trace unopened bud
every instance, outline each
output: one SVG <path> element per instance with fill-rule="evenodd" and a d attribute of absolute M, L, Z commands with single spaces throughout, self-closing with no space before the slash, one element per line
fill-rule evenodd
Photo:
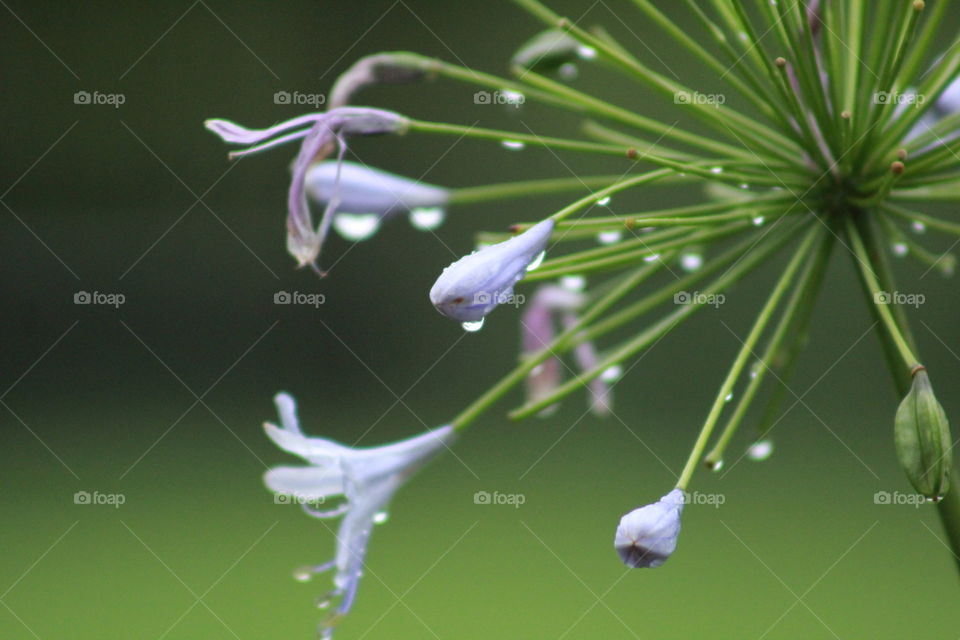
<path fill-rule="evenodd" d="M 947 418 L 942 407 L 936 399 L 926 371 L 923 367 L 918 366 L 914 372 L 912 386 L 897 410 L 895 421 L 895 442 L 898 458 L 914 488 L 921 494 L 936 501 L 945 494 L 949 487 L 949 479 L 952 460 L 952 442 Z"/>

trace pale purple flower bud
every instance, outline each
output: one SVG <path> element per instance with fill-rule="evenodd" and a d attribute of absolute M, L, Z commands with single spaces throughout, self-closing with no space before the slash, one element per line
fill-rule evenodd
<path fill-rule="evenodd" d="M 545 285 L 537 289 L 527 306 L 521 319 L 523 351 L 527 355 L 540 351 L 549 345 L 555 337 L 555 318 L 558 314 L 564 329 L 569 329 L 578 322 L 577 313 L 587 301 L 583 293 L 554 285 Z M 551 356 L 531 371 L 527 378 L 527 403 L 534 403 L 553 392 L 560 383 L 562 376 L 560 359 Z M 612 398 L 609 383 L 600 376 L 588 383 L 591 396 L 591 411 L 600 416 L 607 415 L 611 411 Z M 573 353 L 578 369 L 585 372 L 595 367 L 600 362 L 592 342 L 583 342 L 575 347 Z M 553 407 L 549 407 L 542 415 L 547 415 Z"/>
<path fill-rule="evenodd" d="M 326 161 L 313 165 L 308 169 L 305 179 L 306 191 L 311 200 L 326 205 L 339 198 L 334 214 L 372 214 L 374 221 L 371 231 L 375 231 L 381 219 L 402 213 L 412 213 L 412 220 L 420 229 L 435 228 L 442 220 L 442 208 L 447 204 L 450 194 L 448 189 L 432 185 L 348 161 L 339 164 L 335 161 Z M 432 219 L 432 227 L 414 219 L 419 212 L 430 213 L 424 217 Z M 338 229 L 339 218 L 335 218 L 334 228 Z M 348 239 L 362 239 L 352 233 Z"/>
<path fill-rule="evenodd" d="M 264 482 L 271 491 L 301 503 L 308 514 L 317 518 L 331 518 L 343 516 L 337 535 L 337 548 L 334 560 L 315 567 L 310 567 L 296 572 L 299 579 L 309 579 L 313 574 L 333 569 L 335 573 L 333 580 L 334 590 L 328 598 L 341 598 L 333 621 L 348 612 L 356 595 L 368 543 L 374 524 L 383 521 L 386 509 L 393 495 L 411 475 L 453 442 L 456 432 L 448 425 L 393 444 L 369 448 L 348 447 L 327 439 L 307 437 L 301 430 L 297 418 L 295 401 L 288 394 L 280 393 L 275 398 L 282 426 L 265 423 L 266 433 L 278 447 L 306 459 L 309 465 L 300 467 L 279 466 L 266 471 Z M 341 495 L 345 500 L 340 506 L 326 511 L 316 511 L 310 503 L 320 503 Z"/>
<path fill-rule="evenodd" d="M 430 290 L 430 300 L 441 314 L 461 322 L 476 322 L 481 320 L 499 304 L 512 298 L 514 285 L 524 277 L 529 266 L 536 261 L 545 250 L 554 228 L 554 221 L 548 218 L 519 235 L 497 244 L 485 247 L 462 258 L 445 268 Z"/>
<path fill-rule="evenodd" d="M 401 84 L 415 82 L 425 78 L 429 71 L 428 61 L 418 55 L 400 52 L 389 52 L 367 56 L 354 63 L 347 71 L 340 75 L 332 87 L 328 104 L 331 109 L 349 104 L 356 93 L 365 87 L 377 84 Z"/>
<path fill-rule="evenodd" d="M 615 547 L 625 565 L 634 568 L 653 568 L 661 566 L 675 550 L 680 529 L 680 518 L 685 499 L 683 491 L 677 488 L 665 495 L 657 502 L 638 508 L 623 516 L 617 529 L 615 539 Z"/>
<path fill-rule="evenodd" d="M 304 115 L 263 130 L 250 130 L 229 121 L 215 119 L 206 121 L 205 126 L 228 143 L 255 145 L 242 151 L 232 153 L 230 157 L 238 157 L 264 150 L 297 139 L 302 139 L 300 151 L 294 162 L 290 186 L 288 191 L 287 248 L 301 266 L 310 265 L 319 272 L 317 263 L 323 242 L 328 232 L 339 197 L 336 188 L 318 227 L 315 231 L 305 192 L 305 177 L 310 165 L 324 159 L 337 148 L 337 163 L 342 164 L 347 147 L 346 138 L 355 135 L 372 135 L 404 132 L 409 121 L 402 115 L 386 110 L 356 107 L 340 107 L 324 113 Z"/>

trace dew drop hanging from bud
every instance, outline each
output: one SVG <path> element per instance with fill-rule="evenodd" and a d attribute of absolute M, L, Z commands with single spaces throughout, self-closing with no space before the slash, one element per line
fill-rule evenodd
<path fill-rule="evenodd" d="M 437 228 L 443 223 L 445 216 L 445 210 L 439 207 L 424 207 L 411 210 L 410 214 L 410 222 L 413 227 L 419 230 L 426 231 L 431 231 Z"/>
<path fill-rule="evenodd" d="M 600 206 L 608 206 L 611 201 L 611 197 L 610 196 L 606 196 L 597 201 L 596 204 Z"/>
<path fill-rule="evenodd" d="M 912 230 L 916 233 L 921 234 L 925 233 L 926 229 L 926 225 L 920 221 L 913 221 L 911 225 Z"/>
<path fill-rule="evenodd" d="M 545 251 L 541 251 L 528 265 L 526 268 L 526 272 L 530 272 L 540 267 L 545 257 Z"/>
<path fill-rule="evenodd" d="M 613 382 L 619 379 L 622 375 L 623 371 L 621 365 L 613 365 L 602 372 L 600 375 L 600 379 L 605 382 Z"/>
<path fill-rule="evenodd" d="M 378 215 L 373 213 L 365 214 L 340 213 L 336 215 L 333 221 L 333 226 L 337 233 L 347 240 L 354 241 L 363 241 L 373 236 L 378 230 L 380 226 L 380 219 Z"/>
<path fill-rule="evenodd" d="M 752 218 L 752 222 L 754 226 L 759 226 L 763 225 L 765 221 L 765 217 L 763 216 L 757 216 Z"/>
<path fill-rule="evenodd" d="M 389 518 L 389 513 L 385 511 L 381 511 L 376 513 L 373 517 L 373 524 L 381 524 L 386 522 Z"/>
<path fill-rule="evenodd" d="M 897 242 L 892 245 L 891 249 L 894 255 L 898 257 L 905 257 L 909 252 L 908 246 L 902 242 Z"/>
<path fill-rule="evenodd" d="M 465 322 L 461 325 L 464 330 L 468 332 L 477 332 L 482 328 L 484 324 L 485 318 L 481 318 L 479 321 L 473 322 Z"/>
<path fill-rule="evenodd" d="M 711 461 L 707 463 L 710 471 L 715 472 L 719 472 L 723 468 L 724 462 L 722 459 L 714 461 Z"/>
<path fill-rule="evenodd" d="M 525 143 L 520 141 L 510 140 L 502 140 L 501 145 L 505 148 L 511 150 L 521 150 L 525 148 Z"/>

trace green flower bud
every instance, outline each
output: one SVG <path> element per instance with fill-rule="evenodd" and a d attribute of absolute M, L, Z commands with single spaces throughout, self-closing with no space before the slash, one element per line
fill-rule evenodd
<path fill-rule="evenodd" d="M 912 387 L 899 406 L 895 420 L 895 442 L 898 458 L 914 488 L 921 494 L 934 501 L 938 500 L 947 492 L 952 461 L 952 440 L 946 415 L 935 396 L 925 369 L 919 365 L 914 371 Z"/>

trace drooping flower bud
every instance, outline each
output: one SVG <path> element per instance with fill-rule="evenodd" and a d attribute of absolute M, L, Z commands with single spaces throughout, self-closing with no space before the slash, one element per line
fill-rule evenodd
<path fill-rule="evenodd" d="M 334 161 L 325 161 L 309 167 L 305 179 L 305 186 L 308 196 L 314 201 L 324 205 L 337 200 L 334 216 L 333 228 L 349 240 L 358 240 L 370 236 L 376 231 L 382 219 L 405 213 L 411 214 L 411 223 L 419 229 L 427 230 L 435 228 L 443 221 L 443 208 L 449 200 L 449 190 L 376 169 L 357 163 L 345 161 L 340 165 Z M 360 216 L 371 217 L 369 224 L 363 223 L 367 233 L 349 233 L 346 222 Z"/>
<path fill-rule="evenodd" d="M 615 539 L 615 547 L 625 565 L 634 568 L 655 568 L 661 566 L 675 550 L 680 529 L 680 519 L 684 502 L 684 495 L 682 489 L 676 488 L 654 503 L 638 508 L 623 516 L 617 529 Z"/>
<path fill-rule="evenodd" d="M 300 116 L 263 130 L 251 130 L 226 120 L 212 119 L 205 122 L 207 128 L 229 143 L 254 145 L 246 149 L 229 154 L 232 158 L 244 156 L 302 138 L 300 150 L 293 164 L 292 177 L 288 191 L 287 248 L 301 266 L 310 265 L 319 272 L 318 259 L 340 197 L 336 188 L 318 227 L 314 228 L 306 196 L 305 179 L 309 167 L 337 150 L 337 163 L 342 165 L 347 148 L 347 138 L 360 135 L 402 134 L 410 121 L 400 114 L 386 110 L 358 107 L 340 107 L 327 112 Z"/>
<path fill-rule="evenodd" d="M 402 84 L 422 80 L 428 73 L 428 61 L 418 55 L 402 52 L 387 52 L 367 56 L 357 61 L 345 72 L 338 77 L 331 90 L 328 102 L 330 109 L 349 104 L 356 93 L 365 87 L 377 84 Z"/>
<path fill-rule="evenodd" d="M 590 59 L 597 53 L 592 49 L 580 43 L 565 31 L 558 29 L 551 29 L 541 32 L 523 44 L 514 54 L 511 60 L 512 65 L 537 72 L 548 72 L 553 71 L 580 58 Z"/>
<path fill-rule="evenodd" d="M 466 256 L 446 267 L 430 290 L 430 300 L 440 313 L 459 322 L 479 322 L 498 305 L 512 299 L 514 285 L 523 278 L 531 264 L 537 262 L 546 247 L 554 228 L 554 221 L 548 218 L 519 235 L 500 243 L 485 247 Z"/>
<path fill-rule="evenodd" d="M 947 492 L 952 462 L 952 440 L 946 415 L 935 396 L 925 369 L 918 366 L 914 373 L 911 389 L 902 401 L 897 411 L 895 421 L 895 441 L 898 458 L 914 488 L 921 494 L 932 500 L 937 500 Z"/>

